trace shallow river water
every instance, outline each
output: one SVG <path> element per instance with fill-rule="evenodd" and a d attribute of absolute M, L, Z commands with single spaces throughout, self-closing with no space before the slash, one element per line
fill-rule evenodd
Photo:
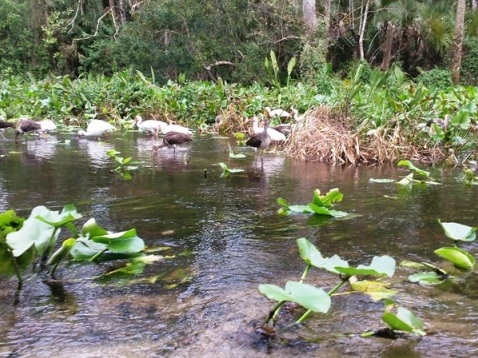
<path fill-rule="evenodd" d="M 460 169 L 427 168 L 441 185 L 405 188 L 393 183 L 372 183 L 369 178 L 399 179 L 409 171 L 390 167 L 345 167 L 295 161 L 276 152 L 267 152 L 262 159 L 250 148 L 240 147 L 232 140 L 209 134 L 196 136 L 190 145 L 179 147 L 175 156 L 172 149 L 163 148 L 154 156 L 151 152 L 153 140 L 139 133 L 130 132 L 100 141 L 76 138 L 73 134 L 60 133 L 41 140 L 31 137 L 15 145 L 11 132 L 0 144 L 0 213 L 11 208 L 24 218 L 39 204 L 59 211 L 65 204 L 73 204 L 83 216 L 80 224 L 91 218 L 112 231 L 123 231 L 134 227 L 149 248 L 163 247 L 164 260 L 147 265 L 143 273 L 130 277 L 97 278 L 114 268 L 115 263 L 61 265 L 56 272 L 60 282 L 47 284 L 42 277 L 29 274 L 21 292 L 16 293 L 16 279 L 0 279 L 0 357 L 261 357 L 478 357 L 478 277 L 476 272 L 457 272 L 457 279 L 438 286 L 426 287 L 407 282 L 409 269 L 399 266 L 390 284 L 398 292 L 394 298 L 399 304 L 413 311 L 426 325 L 427 335 L 421 338 L 406 336 L 393 340 L 382 338 L 362 338 L 359 333 L 382 328 L 383 303 L 350 291 L 346 285 L 332 300 L 332 309 L 326 315 L 314 314 L 301 326 L 278 332 L 270 342 L 255 333 L 274 304 L 258 292 L 259 284 L 270 283 L 283 287 L 288 280 L 298 280 L 305 267 L 298 253 L 296 238 L 307 237 L 326 256 L 337 254 L 352 264 L 369 264 L 374 255 L 391 255 L 399 263 L 404 260 L 426 261 L 442 267 L 446 264 L 432 251 L 451 244 L 436 219 L 478 227 L 478 186 L 467 186 L 461 179 Z M 307 204 L 318 187 L 323 193 L 338 187 L 345 197 L 334 208 L 352 214 L 344 219 L 320 220 L 301 215 L 279 216 L 277 199 L 281 197 L 294 204 Z M 123 180 L 114 170 L 117 165 L 105 152 L 113 148 L 140 163 L 131 180 Z M 336 276 L 313 269 L 308 275 L 313 283 L 327 290 L 336 284 Z M 246 171 L 224 176 L 218 162 Z M 229 159 L 229 143 L 235 152 L 246 154 L 246 159 Z M 478 249 L 475 242 L 462 246 L 476 256 Z"/>

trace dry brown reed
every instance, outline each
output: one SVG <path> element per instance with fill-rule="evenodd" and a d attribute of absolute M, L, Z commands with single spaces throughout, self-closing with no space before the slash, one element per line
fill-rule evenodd
<path fill-rule="evenodd" d="M 339 114 L 332 113 L 328 107 L 322 106 L 308 110 L 292 127 L 292 132 L 284 146 L 284 151 L 289 155 L 304 161 L 321 161 L 336 164 L 377 164 L 394 163 L 402 159 L 406 159 L 416 162 L 431 164 L 440 162 L 446 157 L 444 152 L 439 146 L 426 147 L 418 147 L 413 140 L 409 139 L 409 133 L 401 126 L 399 121 L 387 123 L 387 126 L 366 131 L 365 126 L 356 128 L 350 128 L 350 121 Z"/>

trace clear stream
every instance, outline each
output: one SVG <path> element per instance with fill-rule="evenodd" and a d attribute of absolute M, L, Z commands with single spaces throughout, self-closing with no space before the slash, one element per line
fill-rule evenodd
<path fill-rule="evenodd" d="M 24 139 L 16 146 L 11 133 L 6 133 L 7 141 L 0 141 L 0 213 L 11 208 L 25 218 L 37 204 L 59 211 L 65 204 L 74 204 L 83 217 L 76 226 L 93 217 L 102 226 L 115 232 L 135 228 L 148 247 L 165 247 L 163 260 L 147 266 L 142 274 L 131 277 L 96 278 L 116 267 L 114 263 L 60 266 L 56 273 L 62 284 L 46 284 L 42 277 L 29 275 L 20 294 L 15 297 L 16 279 L 0 279 L 0 357 L 225 357 L 460 357 L 478 356 L 478 277 L 476 272 L 459 273 L 460 280 L 433 287 L 424 287 L 406 282 L 410 270 L 399 266 L 390 287 L 399 291 L 394 300 L 412 311 L 425 322 L 428 334 L 422 338 L 409 337 L 392 340 L 381 338 L 360 338 L 360 332 L 382 328 L 383 304 L 358 293 L 335 296 L 331 310 L 326 315 L 314 314 L 301 327 L 278 333 L 274 341 L 265 341 L 255 333 L 274 304 L 258 292 L 258 284 L 271 283 L 284 287 L 286 280 L 298 280 L 305 266 L 298 253 L 296 238 L 306 237 L 316 245 L 325 256 L 339 255 L 353 264 L 369 264 L 374 255 L 391 255 L 399 264 L 402 260 L 427 261 L 443 267 L 444 262 L 432 251 L 453 244 L 444 235 L 436 219 L 478 226 L 478 186 L 467 186 L 460 179 L 460 171 L 431 167 L 432 176 L 441 186 L 402 188 L 395 184 L 369 183 L 370 177 L 399 179 L 409 171 L 385 167 L 346 167 L 297 162 L 278 153 L 267 152 L 261 160 L 251 148 L 238 147 L 233 140 L 211 135 L 196 136 L 191 144 L 179 148 L 175 157 L 172 149 L 164 148 L 153 156 L 151 150 L 153 140 L 139 133 L 132 132 L 100 141 L 76 138 L 73 134 L 59 133 L 46 140 Z M 324 192 L 337 187 L 345 196 L 334 208 L 353 214 L 350 218 L 324 221 L 302 216 L 278 216 L 277 198 L 281 197 L 294 204 L 305 204 L 311 200 L 314 188 Z M 117 164 L 105 155 L 108 149 L 116 149 L 125 157 L 131 156 L 140 163 L 131 180 L 124 181 L 113 170 Z M 335 284 L 336 276 L 313 269 L 308 275 L 308 281 L 329 290 Z M 225 162 L 230 168 L 244 168 L 244 172 L 223 177 L 218 162 Z M 246 153 L 246 159 L 229 159 L 229 143 L 236 153 Z M 463 247 L 478 256 L 478 243 L 472 243 Z"/>

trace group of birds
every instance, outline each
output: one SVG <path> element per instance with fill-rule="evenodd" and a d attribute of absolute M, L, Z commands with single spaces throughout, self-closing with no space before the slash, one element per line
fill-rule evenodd
<path fill-rule="evenodd" d="M 168 124 L 159 120 L 145 120 L 138 114 L 132 122 L 139 130 L 151 134 L 158 141 L 151 146 L 154 153 L 164 147 L 172 147 L 176 155 L 176 146 L 191 142 L 193 133 L 191 129 L 175 124 Z M 291 114 L 283 110 L 271 110 L 268 106 L 265 109 L 264 127 L 259 127 L 259 118 L 256 116 L 252 117 L 253 127 L 252 126 L 253 134 L 246 142 L 247 145 L 263 152 L 270 146 L 272 142 L 286 141 L 286 134 L 290 133 L 290 125 L 280 125 L 273 128 L 269 127 L 271 118 L 291 117 Z M 17 144 L 19 135 L 34 131 L 43 134 L 56 130 L 56 124 L 50 120 L 36 121 L 26 118 L 22 118 L 15 123 L 5 121 L 0 118 L 0 133 L 4 140 L 3 129 L 10 128 L 15 129 L 15 141 Z M 78 131 L 78 137 L 82 137 L 99 138 L 111 131 L 115 130 L 114 125 L 102 120 L 95 119 L 90 121 L 86 129 Z M 161 141 L 158 140 L 160 131 L 163 135 Z M 295 111 L 292 115 L 296 118 L 298 113 Z"/>
<path fill-rule="evenodd" d="M 11 128 L 15 129 L 15 142 L 18 143 L 18 139 L 19 135 L 24 134 L 28 132 L 35 131 L 41 135 L 45 135 L 47 133 L 56 129 L 56 124 L 52 120 L 48 120 L 36 121 L 26 118 L 22 118 L 15 123 L 10 122 L 0 119 L 0 133 L 3 139 L 5 140 L 3 133 L 2 133 L 4 129 Z"/>

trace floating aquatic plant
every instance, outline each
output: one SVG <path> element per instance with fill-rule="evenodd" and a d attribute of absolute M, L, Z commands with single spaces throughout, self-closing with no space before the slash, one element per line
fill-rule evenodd
<path fill-rule="evenodd" d="M 319 188 L 314 190 L 312 201 L 306 205 L 292 205 L 282 198 L 277 199 L 278 204 L 282 206 L 278 211 L 278 214 L 283 215 L 288 215 L 292 213 L 301 213 L 308 214 L 323 215 L 337 218 L 347 216 L 346 212 L 339 211 L 331 209 L 334 203 L 342 201 L 343 195 L 338 188 L 330 189 L 325 195 L 321 195 Z"/>
<path fill-rule="evenodd" d="M 127 180 L 131 180 L 132 178 L 131 171 L 137 170 L 139 166 L 130 164 L 137 164 L 133 162 L 132 161 L 132 157 L 129 157 L 125 158 L 118 155 L 122 154 L 114 149 L 110 150 L 109 149 L 106 153 L 108 157 L 113 158 L 118 165 L 114 170 L 124 179 Z"/>
<path fill-rule="evenodd" d="M 228 176 L 229 174 L 236 173 L 244 172 L 244 169 L 230 168 L 224 163 L 220 162 L 222 163 L 218 163 L 218 164 L 222 169 L 223 171 L 222 176 Z"/>
<path fill-rule="evenodd" d="M 294 302 L 307 309 L 305 313 L 295 321 L 298 324 L 304 322 L 312 312 L 322 313 L 326 313 L 330 308 L 332 296 L 346 283 L 353 277 L 362 276 L 373 276 L 377 277 L 386 276 L 392 277 L 395 271 L 395 260 L 388 256 L 374 257 L 371 264 L 367 266 L 360 265 L 355 268 L 349 266 L 348 262 L 336 255 L 329 257 L 324 257 L 318 249 L 310 241 L 305 238 L 301 238 L 297 240 L 299 251 L 301 257 L 307 265 L 299 281 L 288 281 L 284 289 L 278 286 L 269 284 L 263 284 L 259 286 L 259 291 L 268 298 L 279 302 L 269 313 L 262 328 L 263 332 L 274 332 L 272 326 L 275 325 L 279 311 L 284 304 L 289 301 Z M 340 280 L 333 288 L 326 292 L 321 288 L 308 284 L 304 283 L 307 275 L 312 267 L 323 269 L 338 275 Z M 380 295 L 380 298 L 389 297 L 395 293 L 395 291 L 375 287 L 371 288 L 370 280 L 367 287 L 362 280 L 362 285 L 358 291 L 366 293 L 371 295 L 375 298 Z M 355 284 L 360 281 L 356 279 L 351 283 L 351 288 Z"/>
<path fill-rule="evenodd" d="M 143 240 L 137 236 L 135 229 L 119 232 L 111 232 L 99 226 L 94 219 L 87 220 L 80 233 L 73 222 L 83 217 L 73 205 L 65 205 L 61 212 L 49 209 L 43 206 L 38 206 L 33 209 L 29 217 L 25 220 L 17 217 L 13 211 L 8 211 L 0 215 L 0 274 L 8 275 L 14 272 L 19 280 L 19 288 L 23 284 L 22 271 L 36 260 L 37 256 L 42 258 L 40 268 L 52 267 L 50 273 L 53 277 L 58 266 L 61 262 L 69 259 L 79 261 L 96 262 L 109 259 L 142 257 L 145 246 Z M 52 252 L 57 243 L 60 233 L 63 228 L 69 229 L 71 235 L 61 243 L 60 247 L 53 253 Z"/>
<path fill-rule="evenodd" d="M 434 180 L 429 180 L 430 172 L 420 169 L 414 165 L 411 161 L 407 160 L 401 160 L 396 166 L 403 166 L 408 168 L 412 172 L 396 183 L 405 186 L 409 186 L 414 183 L 418 183 L 434 185 L 442 185 Z"/>
<path fill-rule="evenodd" d="M 447 260 L 460 269 L 469 270 L 473 269 L 476 264 L 476 260 L 474 256 L 467 251 L 456 246 L 452 247 L 443 247 L 439 248 L 434 251 L 440 257 Z M 429 263 L 424 262 L 417 264 L 419 268 L 425 270 L 411 275 L 407 278 L 411 282 L 416 282 L 425 285 L 434 285 L 442 283 L 445 280 L 452 277 L 448 272 Z M 439 219 L 438 221 L 444 231 L 445 236 L 452 240 L 457 244 L 460 242 L 470 242 L 476 240 L 476 232 L 477 228 L 453 222 L 442 222 Z"/>

